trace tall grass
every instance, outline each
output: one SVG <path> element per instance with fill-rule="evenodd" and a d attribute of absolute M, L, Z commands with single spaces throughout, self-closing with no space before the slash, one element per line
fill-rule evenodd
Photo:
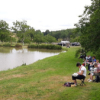
<path fill-rule="evenodd" d="M 10 47 L 11 47 L 11 44 L 9 43 L 5 43 L 1 46 Z"/>
<path fill-rule="evenodd" d="M 46 44 L 31 44 L 27 46 L 29 47 L 27 48 L 33 48 L 46 49 L 60 49 L 61 51 L 62 47 L 58 45 Z"/>
<path fill-rule="evenodd" d="M 3 71 L 0 72 L 0 90 L 1 88 L 0 95 L 0 100 L 98 100 L 100 99 L 99 95 L 100 89 L 99 90 L 100 84 L 98 83 L 88 83 L 85 79 L 86 86 L 68 87 L 63 87 L 64 82 L 68 82 L 68 81 L 72 82 L 71 76 L 73 73 L 78 71 L 78 68 L 75 66 L 77 61 L 82 63 L 82 60 L 80 59 L 75 58 L 75 51 L 80 47 L 70 47 L 67 52 L 63 52 L 58 55 L 52 56 L 54 57 L 49 57 L 42 60 L 40 60 L 34 63 L 29 65 L 23 66 L 18 67 L 11 70 Z M 80 83 L 80 81 L 77 82 Z M 87 78 L 89 77 L 88 75 Z"/>
<path fill-rule="evenodd" d="M 14 46 L 17 47 L 22 47 L 22 44 L 18 44 L 18 43 Z"/>

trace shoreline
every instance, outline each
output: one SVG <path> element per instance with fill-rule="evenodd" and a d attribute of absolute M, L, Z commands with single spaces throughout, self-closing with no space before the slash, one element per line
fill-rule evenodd
<path fill-rule="evenodd" d="M 69 87 L 65 87 L 62 85 L 66 82 L 72 82 L 71 76 L 72 74 L 73 73 L 78 71 L 78 68 L 74 65 L 76 65 L 76 62 L 82 62 L 82 60 L 77 58 L 75 58 L 75 51 L 80 47 L 73 47 L 68 49 L 68 52 L 61 53 L 58 55 L 57 55 L 40 60 L 34 63 L 29 65 L 23 66 L 18 67 L 11 70 L 4 71 L 0 72 L 0 87 L 2 90 L 2 92 L 0 94 L 0 100 L 40 100 L 85 100 L 92 100 L 92 98 L 96 99 L 97 95 L 99 98 L 99 93 L 100 91 L 99 86 L 100 88 L 99 83 L 88 83 L 85 79 L 86 86 Z M 80 83 L 80 80 L 77 82 Z M 95 94 L 96 91 L 96 96 L 94 96 Z M 84 92 L 84 95 L 80 95 L 83 94 Z M 94 89 L 95 91 L 95 92 L 93 91 Z M 88 75 L 87 78 L 89 77 Z M 92 96 L 91 94 L 92 92 Z"/>
<path fill-rule="evenodd" d="M 24 51 L 23 50 L 24 48 L 23 49 L 17 49 L 21 51 L 18 51 L 17 50 L 15 51 L 14 47 L 13 49 L 10 50 L 10 49 L 8 51 L 10 51 L 10 52 L 6 52 L 8 53 L 7 55 L 5 54 L 5 55 L 3 53 L 1 54 L 2 62 L 0 64 L 3 65 L 4 67 L 1 67 L 0 71 L 12 70 L 13 68 L 20 67 L 22 65 L 22 66 L 25 66 L 25 65 L 30 65 L 30 64 L 33 64 L 35 62 L 39 60 L 41 60 L 51 56 L 50 57 L 55 55 L 58 55 L 59 53 L 63 52 L 63 50 L 60 50 L 60 51 L 59 50 L 50 50 L 51 51 L 43 49 L 43 50 L 39 49 L 38 51 L 37 49 L 27 49 L 26 47 Z M 22 55 L 22 53 L 20 53 L 20 56 L 17 56 L 17 55 L 19 55 L 19 53 L 18 52 L 22 52 L 22 51 L 24 52 L 25 51 L 25 54 L 24 55 Z M 14 59 L 18 60 L 18 61 L 15 61 L 12 59 L 13 57 Z M 5 49 L 0 49 L 5 51 L 6 48 Z M 21 60 L 19 63 L 17 63 L 19 60 Z M 32 57 L 32 59 L 28 59 L 29 58 Z M 6 62 L 7 64 L 5 64 L 5 61 L 8 61 Z M 16 56 L 13 55 L 16 53 Z M 5 60 L 5 56 L 7 57 Z M 8 57 L 12 57 L 8 59 Z M 26 53 L 26 50 L 27 50 L 27 53 Z M 14 51 L 14 54 L 13 54 L 13 51 Z M 22 59 L 19 59 L 21 57 Z M 12 52 L 11 54 L 10 52 Z M 10 55 L 8 56 L 8 54 Z M 22 56 L 24 56 L 23 58 Z M 37 58 L 36 56 L 38 56 Z M 12 62 L 12 64 L 10 64 Z M 15 62 L 14 64 L 13 62 Z M 11 51 L 11 50 L 13 50 Z M 45 54 L 43 55 L 43 54 Z M 2 56 L 4 56 L 2 57 Z M 10 65 L 12 65 L 10 66 Z M 24 55 L 25 55 L 25 56 Z M 19 57 L 19 58 L 18 58 Z M 33 60 L 32 60 L 33 59 Z M 10 63 L 9 63 L 10 62 Z M 9 67 L 9 68 L 8 68 Z"/>

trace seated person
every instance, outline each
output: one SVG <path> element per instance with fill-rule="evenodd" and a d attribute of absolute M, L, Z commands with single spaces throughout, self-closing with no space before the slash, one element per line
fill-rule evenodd
<path fill-rule="evenodd" d="M 91 62 L 92 62 L 92 57 L 89 55 L 88 55 L 85 60 L 85 62 L 84 60 L 85 66 Z"/>
<path fill-rule="evenodd" d="M 89 54 L 86 59 L 88 61 L 86 62 L 91 62 L 92 60 L 92 58 Z"/>
<path fill-rule="evenodd" d="M 83 49 L 80 53 L 80 57 L 79 58 L 85 59 L 86 58 L 86 54 L 87 53 L 83 52 Z"/>
<path fill-rule="evenodd" d="M 91 60 L 90 63 L 88 65 L 88 70 L 90 71 L 91 66 L 93 66 L 96 61 L 95 56 L 93 56 L 92 58 L 92 62 Z"/>
<path fill-rule="evenodd" d="M 94 55 L 92 58 L 92 63 L 95 63 L 96 61 L 96 59 Z"/>
<path fill-rule="evenodd" d="M 90 82 L 94 81 L 93 80 L 93 76 L 100 76 L 100 67 L 98 63 L 94 63 L 94 69 L 91 69 L 90 77 L 91 78 L 87 80 Z"/>
<path fill-rule="evenodd" d="M 96 63 L 98 64 L 98 68 L 100 65 L 99 60 L 97 58 Z"/>
<path fill-rule="evenodd" d="M 92 62 L 93 61 L 89 62 L 88 66 L 88 70 L 91 71 L 91 68 L 95 67 L 94 66 Z"/>
<path fill-rule="evenodd" d="M 76 73 L 79 75 L 75 76 L 72 75 L 72 80 L 74 80 L 75 87 L 76 85 L 77 87 L 77 83 L 76 79 L 84 79 L 86 76 L 86 68 L 78 62 L 76 65 L 79 69 L 79 72 Z"/>
<path fill-rule="evenodd" d="M 81 53 L 79 58 L 84 58 L 84 55 Z"/>

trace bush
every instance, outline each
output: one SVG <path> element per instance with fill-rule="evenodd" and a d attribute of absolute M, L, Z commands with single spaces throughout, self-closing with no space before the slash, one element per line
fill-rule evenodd
<path fill-rule="evenodd" d="M 78 50 L 76 50 L 75 56 L 77 59 L 80 55 L 81 48 L 80 50 L 80 47 Z"/>
<path fill-rule="evenodd" d="M 97 57 L 95 58 L 100 60 L 100 48 L 95 52 L 94 51 L 93 56 L 95 56 Z"/>
<path fill-rule="evenodd" d="M 28 48 L 37 48 L 39 47 L 35 44 L 32 44 L 28 45 Z"/>
<path fill-rule="evenodd" d="M 50 45 L 46 44 L 32 44 L 27 46 L 29 47 L 27 48 L 34 48 L 47 49 L 57 49 L 61 50 L 62 48 L 62 47 L 58 45 L 54 45 L 48 44 Z"/>
<path fill-rule="evenodd" d="M 16 44 L 15 47 L 22 47 L 22 45 L 20 44 Z"/>
<path fill-rule="evenodd" d="M 25 39 L 24 42 L 25 43 L 30 43 L 30 40 L 29 39 Z"/>
<path fill-rule="evenodd" d="M 3 44 L 0 44 L 0 46 L 3 46 Z"/>
<path fill-rule="evenodd" d="M 83 55 L 86 55 L 86 51 L 84 49 L 80 48 L 81 49 L 76 50 L 75 57 L 77 58 L 81 55 L 79 54 Z"/>
<path fill-rule="evenodd" d="M 8 47 L 12 46 L 11 45 L 10 43 L 6 43 L 4 44 L 3 45 L 3 46 Z"/>

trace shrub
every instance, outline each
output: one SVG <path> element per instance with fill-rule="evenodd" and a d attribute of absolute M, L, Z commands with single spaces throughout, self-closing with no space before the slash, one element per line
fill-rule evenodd
<path fill-rule="evenodd" d="M 95 56 L 97 57 L 95 58 L 100 60 L 100 48 L 95 52 L 94 51 L 93 56 Z"/>
<path fill-rule="evenodd" d="M 34 48 L 47 49 L 57 49 L 61 50 L 62 48 L 62 47 L 58 45 L 54 45 L 48 44 L 50 45 L 46 44 L 37 44 L 39 45 L 35 44 L 30 44 L 32 45 L 28 45 L 28 48 Z"/>
<path fill-rule="evenodd" d="M 62 49 L 62 46 L 56 45 L 55 44 L 55 48 L 60 49 Z"/>
<path fill-rule="evenodd" d="M 12 46 L 11 45 L 10 43 L 6 43 L 4 44 L 3 45 L 3 46 L 8 47 Z"/>
<path fill-rule="evenodd" d="M 35 44 L 32 44 L 28 45 L 28 48 L 37 48 L 39 47 Z"/>
<path fill-rule="evenodd" d="M 0 44 L 0 46 L 3 46 L 3 44 Z"/>
<path fill-rule="evenodd" d="M 16 44 L 15 47 L 22 47 L 22 45 L 20 44 Z"/>
<path fill-rule="evenodd" d="M 85 50 L 80 48 L 81 49 L 76 50 L 75 57 L 77 58 L 81 55 L 79 54 L 83 55 L 86 55 L 86 51 Z"/>
<path fill-rule="evenodd" d="M 25 43 L 30 43 L 30 40 L 29 39 L 25 39 L 24 42 Z"/>

